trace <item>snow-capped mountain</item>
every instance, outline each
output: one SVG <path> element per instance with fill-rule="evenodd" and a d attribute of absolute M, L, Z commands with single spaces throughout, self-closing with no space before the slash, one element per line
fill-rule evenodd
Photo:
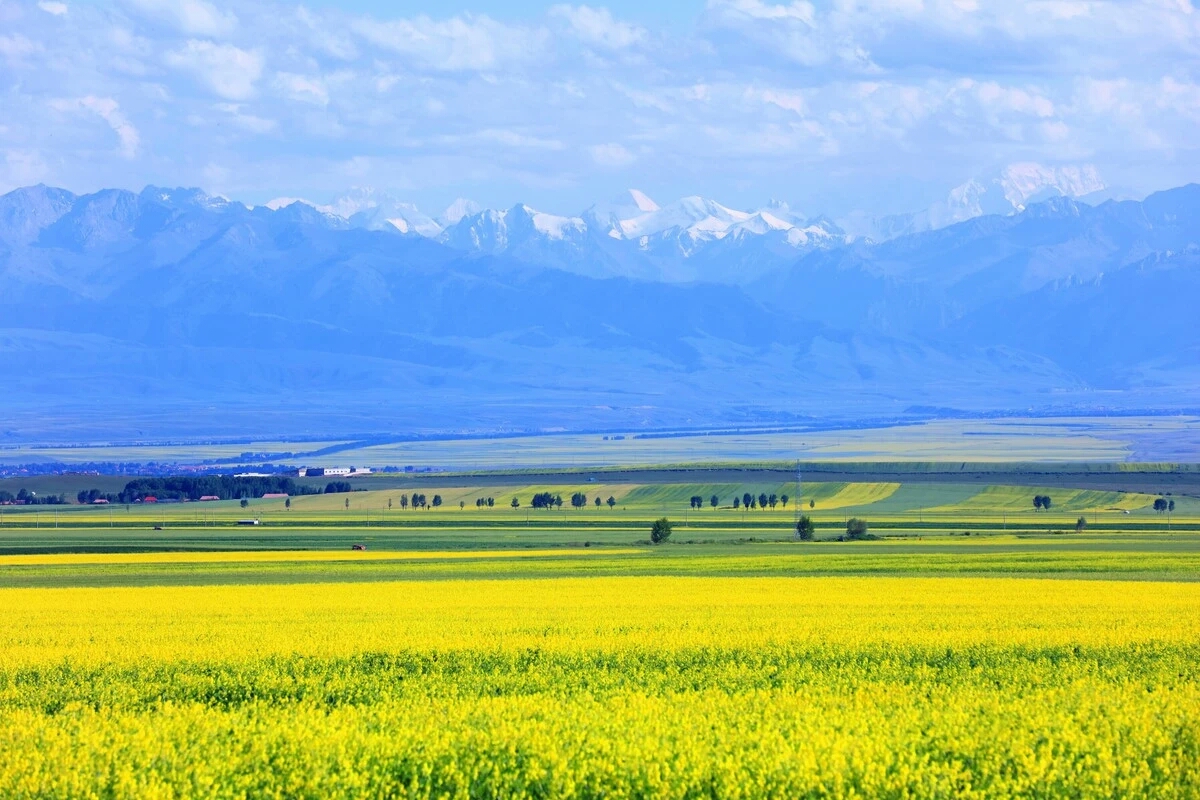
<path fill-rule="evenodd" d="M 353 210 L 349 219 L 303 202 L 255 208 L 190 189 L 103 190 L 82 196 L 38 185 L 0 195 L 0 352 L 9 373 L 39 378 L 5 383 L 0 412 L 12 418 L 54 399 L 54 386 L 75 385 L 96 404 L 80 418 L 124 417 L 140 403 L 177 404 L 174 420 L 221 422 L 209 409 L 226 399 L 249 404 L 256 427 L 302 407 L 306 419 L 376 420 L 382 429 L 435 407 L 449 429 L 486 420 L 497 427 L 612 424 L 603 420 L 665 419 L 673 425 L 702 416 L 739 421 L 747 413 L 846 413 L 848 399 L 878 415 L 911 404 L 990 409 L 1069 407 L 1103 409 L 1183 408 L 1200 380 L 1200 328 L 1193 323 L 1200 290 L 1200 186 L 1190 185 L 1137 200 L 1090 205 L 1064 196 L 886 242 L 812 246 L 845 238 L 827 219 L 806 217 L 777 202 L 751 212 L 693 199 L 651 210 L 645 201 L 620 222 L 637 222 L 655 248 L 584 218 L 546 214 L 522 205 L 465 216 L 435 237 L 356 227 L 349 220 L 382 204 Z"/>
<path fill-rule="evenodd" d="M 569 217 L 518 204 L 508 209 L 487 209 L 460 197 L 435 218 L 385 191 L 358 186 L 326 206 L 292 198 L 279 198 L 266 205 L 275 210 L 300 202 L 355 227 L 425 237 L 469 255 L 509 255 L 536 266 L 548 266 L 594 277 L 620 276 L 680 282 L 699 280 L 743 284 L 813 251 L 834 248 L 855 240 L 883 242 L 905 235 L 935 230 L 986 215 L 1013 215 L 1029 205 L 1056 197 L 1101 201 L 1110 195 L 1095 168 L 1089 165 L 1051 167 L 1034 163 L 1013 163 L 983 177 L 973 178 L 951 189 L 942 200 L 921 211 L 883 216 L 851 214 L 835 222 L 824 216 L 809 217 L 780 200 L 742 211 L 705 197 L 689 196 L 664 205 L 635 188 Z"/>
<path fill-rule="evenodd" d="M 1076 199 L 1095 198 L 1098 202 L 1109 198 L 1104 195 L 1105 185 L 1094 165 L 1082 165 L 1052 167 L 1030 162 L 1009 164 L 991 175 L 972 179 L 950 190 L 944 199 L 921 211 L 875 217 L 858 214 L 848 215 L 839 223 L 856 238 L 864 238 L 882 242 L 904 235 L 939 229 L 974 218 L 991 214 L 1008 215 L 1021 211 L 1028 205 L 1061 196 Z"/>

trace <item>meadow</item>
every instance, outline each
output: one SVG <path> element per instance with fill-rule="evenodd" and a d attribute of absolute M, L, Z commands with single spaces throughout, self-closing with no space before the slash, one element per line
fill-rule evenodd
<path fill-rule="evenodd" d="M 490 560 L 491 577 L 346 583 L 205 584 L 202 564 L 195 585 L 0 589 L 0 793 L 7 797 L 794 797 L 1194 796 L 1200 790 L 1199 583 L 1036 579 L 666 575 L 596 576 L 578 565 L 552 577 L 526 577 L 519 557 Z"/>
<path fill-rule="evenodd" d="M 1200 515 L 1183 494 L 1171 521 L 1152 510 L 1155 494 L 1051 487 L 1053 510 L 1034 511 L 1031 486 L 877 481 L 806 481 L 800 507 L 817 520 L 818 542 L 792 541 L 796 501 L 770 509 L 732 509 L 733 495 L 795 493 L 794 484 L 590 482 L 514 483 L 465 478 L 419 488 L 439 509 L 400 510 L 401 488 L 267 500 L 60 509 L 6 508 L 0 520 L 0 796 L 21 798 L 190 798 L 1163 797 L 1200 797 Z M 869 516 L 878 541 L 837 542 L 847 516 Z M 666 545 L 647 543 L 648 522 L 666 512 L 677 524 Z M 527 499 L 540 490 L 563 495 L 563 509 L 530 510 Z M 590 497 L 585 509 L 568 506 L 576 490 Z"/>
<path fill-rule="evenodd" d="M 331 441 L 131 442 L 14 444 L 0 447 L 0 465 L 47 463 L 77 464 L 95 462 L 196 464 L 201 461 L 225 464 L 259 463 L 264 460 L 294 464 L 385 466 L 462 470 L 535 469 L 627 465 L 816 461 L 835 462 L 936 462 L 969 461 L 1004 463 L 1028 461 L 1046 464 L 1083 461 L 1104 463 L 1188 461 L 1200 445 L 1200 427 L 1195 416 L 1129 416 L 888 421 L 855 429 L 798 426 L 794 429 L 749 428 L 707 431 L 575 433 L 549 433 L 483 438 L 464 436 L 378 443 L 350 440 Z M 242 454 L 272 454 L 297 453 L 294 458 L 245 458 Z"/>

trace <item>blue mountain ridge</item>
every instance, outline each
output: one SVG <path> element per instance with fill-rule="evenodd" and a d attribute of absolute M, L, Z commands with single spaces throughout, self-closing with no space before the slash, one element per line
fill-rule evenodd
<path fill-rule="evenodd" d="M 883 242 L 860 241 L 799 251 L 758 236 L 732 237 L 690 255 L 676 248 L 666 270 L 642 242 L 623 242 L 582 227 L 563 247 L 525 245 L 489 250 L 387 230 L 370 230 L 298 202 L 278 210 L 251 208 L 191 189 L 106 190 L 81 196 L 41 185 L 0 196 L 0 352 L 11 380 L 0 402 L 10 422 L 2 437 L 117 435 L 131 427 L 260 435 L 343 430 L 494 430 L 720 424 L 899 415 L 912 405 L 969 411 L 1173 409 L 1192 406 L 1200 380 L 1200 186 L 1190 185 L 1134 201 L 1109 201 L 1094 207 L 1059 196 L 1007 216 L 992 215 Z M 679 263 L 701 259 L 703 280 L 680 280 Z M 520 206 L 507 213 L 520 233 Z"/>

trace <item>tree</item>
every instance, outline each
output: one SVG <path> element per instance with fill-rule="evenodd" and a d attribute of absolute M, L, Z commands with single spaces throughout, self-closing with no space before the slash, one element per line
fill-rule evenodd
<path fill-rule="evenodd" d="M 735 496 L 732 505 L 735 510 L 739 509 L 741 503 L 741 499 Z"/>
<path fill-rule="evenodd" d="M 610 510 L 614 508 L 616 504 L 615 498 L 611 495 L 606 502 Z"/>
<path fill-rule="evenodd" d="M 691 508 L 696 509 L 702 508 L 704 501 L 702 496 L 698 495 L 693 495 L 690 499 L 690 504 Z"/>
<path fill-rule="evenodd" d="M 767 493 L 760 493 L 757 499 L 758 501 L 758 507 L 761 509 L 766 509 L 768 506 L 768 501 L 769 499 Z"/>
<path fill-rule="evenodd" d="M 240 500 L 240 507 L 243 508 L 247 508 L 249 504 L 248 500 L 244 498 Z"/>
<path fill-rule="evenodd" d="M 710 497 L 710 503 L 711 507 L 715 509 L 719 506 L 720 501 L 718 496 L 715 494 Z"/>
<path fill-rule="evenodd" d="M 1043 508 L 1047 511 L 1051 509 L 1052 505 L 1052 501 L 1050 496 L 1044 495 L 1042 498 L 1042 502 Z"/>
<path fill-rule="evenodd" d="M 400 498 L 400 502 L 402 510 L 406 510 L 409 504 L 408 494 L 403 494 Z"/>
<path fill-rule="evenodd" d="M 1035 495 L 1033 499 L 1033 504 L 1036 512 L 1041 510 L 1042 506 L 1042 495 Z"/>
<path fill-rule="evenodd" d="M 587 495 L 581 492 L 572 493 L 571 502 L 572 507 L 579 509 L 585 507 L 587 503 Z"/>
<path fill-rule="evenodd" d="M 754 500 L 753 496 L 749 492 L 745 492 L 742 497 L 742 503 L 744 507 L 749 508 L 753 504 Z"/>
<path fill-rule="evenodd" d="M 555 495 L 554 504 L 556 508 L 561 508 L 563 503 L 561 495 Z"/>
<path fill-rule="evenodd" d="M 778 502 L 778 497 L 774 494 L 770 494 L 767 499 L 767 503 L 771 509 L 775 508 Z"/>
<path fill-rule="evenodd" d="M 392 510 L 393 504 L 392 498 L 388 497 L 387 507 L 389 511 Z"/>
<path fill-rule="evenodd" d="M 517 509 L 520 505 L 520 501 L 517 497 L 513 497 L 510 504 L 513 509 Z"/>
<path fill-rule="evenodd" d="M 495 502 L 494 498 L 490 497 L 489 496 L 486 500 L 487 507 L 491 508 L 494 507 Z"/>
<path fill-rule="evenodd" d="M 672 526 L 669 520 L 665 516 L 654 522 L 651 529 L 651 539 L 652 543 L 657 544 L 664 542 L 671 536 L 672 530 Z"/>
<path fill-rule="evenodd" d="M 782 506 L 786 509 L 788 505 L 789 501 L 789 497 L 786 493 L 780 496 L 780 502 Z"/>
<path fill-rule="evenodd" d="M 603 502 L 599 496 L 594 498 L 594 504 L 597 509 L 601 508 Z"/>
<path fill-rule="evenodd" d="M 852 518 L 847 521 L 846 526 L 845 540 L 851 541 L 865 539 L 868 533 L 868 523 L 864 520 L 856 518 Z"/>
<path fill-rule="evenodd" d="M 1082 533 L 1087 528 L 1088 522 L 1084 516 L 1080 516 L 1077 521 L 1075 525 L 1075 533 Z"/>
<path fill-rule="evenodd" d="M 1168 501 L 1167 509 L 1168 513 L 1173 513 L 1175 506 L 1175 502 L 1173 499 Z"/>
<path fill-rule="evenodd" d="M 291 499 L 290 497 L 285 499 L 285 509 L 290 510 L 291 506 Z M 389 508 L 390 506 L 390 500 L 389 502 Z"/>
<path fill-rule="evenodd" d="M 441 495 L 435 494 L 433 498 L 432 505 L 435 508 L 442 506 L 442 500 Z"/>
<path fill-rule="evenodd" d="M 465 501 L 461 500 L 460 499 L 459 507 L 460 505 L 460 510 L 463 510 L 465 507 Z"/>
<path fill-rule="evenodd" d="M 344 502 L 344 506 L 347 511 L 350 507 L 350 499 L 351 498 L 347 497 Z"/>
<path fill-rule="evenodd" d="M 815 533 L 815 526 L 811 518 L 807 515 L 801 515 L 796 524 L 796 538 L 801 541 L 813 541 Z"/>

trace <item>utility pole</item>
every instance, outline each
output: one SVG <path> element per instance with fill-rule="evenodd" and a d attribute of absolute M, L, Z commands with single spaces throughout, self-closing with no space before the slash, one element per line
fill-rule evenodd
<path fill-rule="evenodd" d="M 796 467 L 797 483 L 797 494 L 795 504 L 793 535 L 794 540 L 799 540 L 800 533 L 799 530 L 799 521 L 802 514 L 802 480 L 801 463 L 798 459 Z"/>

